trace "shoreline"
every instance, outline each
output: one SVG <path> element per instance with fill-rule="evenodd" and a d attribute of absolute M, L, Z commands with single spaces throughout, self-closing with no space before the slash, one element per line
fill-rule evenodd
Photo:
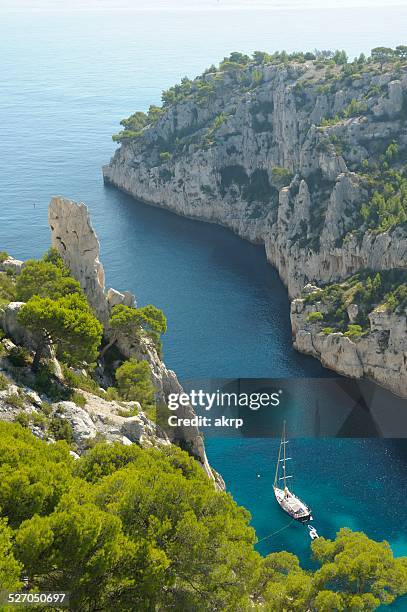
<path fill-rule="evenodd" d="M 114 181 L 105 174 L 105 168 L 110 168 L 109 164 L 102 166 L 103 180 L 106 187 L 116 189 L 128 195 L 134 200 L 151 207 L 165 210 L 177 216 L 194 221 L 197 221 L 222 227 L 230 231 L 239 238 L 251 244 L 264 247 L 264 252 L 267 264 L 271 266 L 278 275 L 287 293 L 287 296 L 292 305 L 295 299 L 299 299 L 291 296 L 286 283 L 278 268 L 268 256 L 266 244 L 264 240 L 252 240 L 249 235 L 244 235 L 236 228 L 215 218 L 210 219 L 202 215 L 191 215 L 167 205 L 163 202 L 162 204 L 136 196 L 129 190 Z M 397 398 L 405 399 L 405 395 L 399 393 L 372 377 L 365 376 L 361 377 L 349 375 L 339 371 L 333 367 L 329 367 L 316 352 L 309 352 L 298 349 L 295 344 L 295 340 L 296 336 L 293 332 L 293 323 L 291 329 L 292 346 L 298 353 L 311 356 L 319 362 L 323 368 L 327 370 L 349 379 L 360 380 L 366 380 L 375 384 L 380 388 L 390 392 Z"/>

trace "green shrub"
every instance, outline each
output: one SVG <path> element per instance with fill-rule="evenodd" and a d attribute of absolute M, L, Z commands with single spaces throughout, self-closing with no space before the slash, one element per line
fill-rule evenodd
<path fill-rule="evenodd" d="M 271 175 L 272 173 L 272 182 L 276 187 L 281 188 L 289 185 L 292 179 L 292 173 L 288 169 L 281 167 L 272 167 Z"/>
<path fill-rule="evenodd" d="M 343 116 L 344 118 L 348 118 L 356 116 L 361 114 L 367 111 L 367 106 L 365 103 L 355 99 L 352 99 L 352 100 L 349 105 L 345 108 L 343 112 Z"/>
<path fill-rule="evenodd" d="M 57 415 L 56 415 L 51 418 L 49 428 L 55 440 L 65 440 L 70 445 L 73 441 L 73 432 L 72 427 L 68 421 L 64 419 Z"/>
<path fill-rule="evenodd" d="M 18 367 L 26 367 L 31 363 L 31 359 L 29 351 L 24 347 L 20 346 L 16 346 L 11 349 L 8 356 L 8 359 L 13 366 Z"/>
<path fill-rule="evenodd" d="M 8 253 L 4 251 L 0 251 L 0 264 L 2 263 L 9 257 Z"/>
<path fill-rule="evenodd" d="M 48 363 L 42 363 L 39 369 L 36 374 L 35 379 L 36 388 L 42 392 L 46 392 L 54 382 L 54 374 L 51 367 Z"/>
<path fill-rule="evenodd" d="M 86 406 L 86 399 L 82 393 L 74 391 L 71 395 L 70 400 L 76 404 L 77 406 L 82 408 Z"/>
<path fill-rule="evenodd" d="M 113 387 L 109 387 L 106 391 L 105 398 L 108 401 L 119 401 L 121 398 L 120 394 L 117 388 Z"/>
<path fill-rule="evenodd" d="M 329 335 L 333 333 L 334 333 L 334 329 L 331 327 L 324 327 L 326 328 L 322 328 L 324 329 L 322 330 L 325 335 Z"/>
<path fill-rule="evenodd" d="M 136 112 L 126 119 L 123 119 L 120 123 L 125 129 L 112 137 L 113 141 L 118 142 L 123 142 L 134 139 L 142 135 L 144 129 L 149 122 L 149 118 L 147 114 L 143 112 Z"/>
<path fill-rule="evenodd" d="M 224 113 L 220 113 L 222 114 L 217 115 L 214 120 L 212 125 L 207 131 L 205 135 L 205 142 L 210 145 L 212 143 L 216 133 L 226 120 L 226 116 Z"/>
<path fill-rule="evenodd" d="M 344 335 L 348 337 L 353 338 L 359 337 L 361 336 L 363 331 L 361 326 L 357 324 L 349 324 L 347 330 Z"/>
<path fill-rule="evenodd" d="M 12 301 L 15 300 L 16 292 L 14 278 L 6 273 L 0 272 L 0 301 L 3 305 Z"/>
<path fill-rule="evenodd" d="M 315 322 L 322 321 L 324 318 L 323 314 L 321 312 L 317 311 L 313 311 L 313 312 L 308 313 L 307 318 L 307 322 L 313 323 Z"/>
<path fill-rule="evenodd" d="M 11 406 L 16 408 L 20 408 L 20 409 L 24 408 L 24 403 L 25 405 L 24 399 L 20 394 L 16 393 L 11 393 L 4 398 L 4 401 Z"/>
<path fill-rule="evenodd" d="M 15 417 L 14 422 L 19 424 L 20 425 L 25 428 L 28 428 L 30 424 L 30 418 L 28 414 L 24 412 L 19 412 Z"/>
<path fill-rule="evenodd" d="M 363 335 L 370 327 L 368 315 L 377 307 L 392 311 L 403 312 L 407 305 L 407 271 L 400 269 L 377 271 L 365 270 L 357 273 L 339 283 L 335 283 L 325 286 L 323 290 L 316 294 L 305 295 L 304 302 L 319 300 L 326 306 L 326 313 L 324 319 L 326 326 L 345 333 L 350 337 L 356 337 L 360 331 Z M 349 304 L 357 304 L 358 308 L 357 319 L 352 323 L 358 327 L 349 326 L 348 308 Z"/>
<path fill-rule="evenodd" d="M 395 311 L 403 312 L 407 307 L 407 284 L 401 284 L 400 286 L 391 291 L 385 295 L 384 302 L 385 306 L 390 310 L 394 312 Z"/>
<path fill-rule="evenodd" d="M 86 375 L 82 373 L 78 373 L 74 372 L 65 364 L 61 364 L 63 373 L 64 379 L 67 384 L 73 388 L 77 388 L 88 392 L 101 397 L 103 397 L 106 395 L 101 390 L 99 384 L 93 379 L 91 375 Z"/>
<path fill-rule="evenodd" d="M 41 363 L 39 368 L 35 375 L 35 382 L 34 386 L 36 391 L 46 395 L 50 400 L 57 401 L 68 400 L 71 392 L 71 389 L 65 387 L 57 382 L 52 368 L 49 363 Z"/>
<path fill-rule="evenodd" d="M 381 232 L 387 231 L 398 225 L 401 225 L 407 221 L 407 178 L 402 174 L 390 170 L 384 172 L 376 183 L 378 189 L 374 190 L 373 194 L 369 201 L 362 204 L 360 211 L 361 216 L 367 227 L 376 231 Z"/>
<path fill-rule="evenodd" d="M 129 401 L 136 401 L 140 403 L 143 410 L 154 404 L 155 390 L 151 380 L 151 372 L 150 367 L 147 361 L 138 361 L 134 359 L 130 359 L 122 364 L 116 371 L 116 378 L 119 391 L 122 397 Z"/>
<path fill-rule="evenodd" d="M 106 442 L 106 438 L 101 432 L 97 432 L 95 436 L 86 440 L 84 444 L 84 449 L 88 451 L 94 448 L 99 444 L 104 443 Z"/>
<path fill-rule="evenodd" d="M 43 414 L 39 413 L 32 413 L 31 417 L 32 419 L 32 423 L 33 425 L 38 427 L 44 431 L 47 429 L 48 424 L 48 420 Z"/>
<path fill-rule="evenodd" d="M 45 401 L 42 401 L 40 409 L 45 416 L 48 417 L 51 415 L 53 408 L 51 404 Z"/>
<path fill-rule="evenodd" d="M 6 376 L 4 376 L 0 371 L 0 391 L 3 391 L 7 389 L 10 383 Z"/>
<path fill-rule="evenodd" d="M 172 156 L 172 154 L 171 153 L 167 151 L 162 151 L 159 156 L 161 161 L 163 162 L 167 162 L 171 160 Z"/>

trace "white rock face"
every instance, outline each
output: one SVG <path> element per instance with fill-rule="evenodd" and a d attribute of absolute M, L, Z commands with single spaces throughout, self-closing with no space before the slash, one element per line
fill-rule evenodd
<path fill-rule="evenodd" d="M 57 248 L 63 260 L 70 269 L 72 274 L 79 282 L 97 316 L 104 326 L 106 335 L 109 336 L 108 322 L 111 308 L 117 304 L 123 304 L 131 307 L 135 305 L 135 297 L 129 292 L 122 293 L 111 288 L 105 295 L 105 280 L 104 270 L 99 258 L 100 247 L 98 239 L 92 227 L 88 210 L 85 204 L 59 197 L 53 197 L 49 206 L 49 224 L 51 229 L 52 245 Z M 153 381 L 161 398 L 165 401 L 169 394 L 183 391 L 174 372 L 168 369 L 159 357 L 153 343 L 147 338 L 132 343 L 126 338 L 121 338 L 117 344 L 124 356 L 147 360 L 151 368 Z M 181 443 L 184 448 L 201 463 L 208 476 L 213 480 L 213 475 L 207 459 L 201 434 L 196 427 L 174 429 L 174 441 Z M 191 418 L 194 414 L 191 407 L 184 407 L 178 411 L 180 417 Z M 120 432 L 131 440 L 137 438 L 137 429 L 135 425 L 130 436 L 127 431 Z M 76 435 L 87 437 L 85 433 Z"/>
<path fill-rule="evenodd" d="M 16 275 L 20 274 L 23 268 L 24 264 L 24 262 L 16 259 L 12 257 L 9 257 L 2 262 L 0 262 L 0 271 L 3 272 L 11 272 Z"/>
<path fill-rule="evenodd" d="M 350 304 L 347 309 L 347 311 L 350 323 L 352 324 L 355 322 L 359 312 L 359 308 L 357 304 Z"/>
<path fill-rule="evenodd" d="M 117 305 L 121 305 L 122 304 L 129 307 L 136 307 L 135 296 L 131 293 L 127 291 L 123 293 L 111 288 L 107 292 L 107 298 L 108 304 L 110 309 Z"/>
<path fill-rule="evenodd" d="M 351 378 L 357 378 L 368 377 L 402 397 L 407 397 L 407 323 L 406 314 L 376 310 L 369 316 L 371 331 L 366 335 L 353 340 L 340 333 L 332 333 L 327 335 L 320 330 L 320 325 L 308 322 L 307 316 L 313 309 L 323 310 L 320 304 L 314 305 L 307 305 L 303 299 L 294 299 L 291 305 L 291 321 L 294 339 L 294 346 L 300 351 L 317 357 L 325 366 Z"/>
<path fill-rule="evenodd" d="M 16 343 L 25 345 L 31 347 L 34 345 L 32 335 L 18 322 L 18 314 L 25 302 L 12 302 L 0 310 L 0 324 L 6 335 L 13 339 Z"/>
<path fill-rule="evenodd" d="M 82 449 L 86 443 L 90 438 L 94 438 L 96 436 L 97 430 L 89 414 L 84 409 L 69 401 L 65 401 L 58 404 L 55 413 L 59 417 L 69 422 L 72 428 L 74 441 Z"/>
<path fill-rule="evenodd" d="M 99 260 L 100 244 L 92 227 L 87 207 L 83 203 L 77 204 L 70 200 L 60 197 L 53 197 L 50 203 L 48 215 L 51 232 L 52 246 L 57 248 L 64 262 L 70 269 L 72 274 L 79 282 L 97 316 L 105 326 L 109 318 L 108 306 L 105 297 L 105 281 L 104 270 Z"/>
<path fill-rule="evenodd" d="M 298 297 L 306 284 L 315 285 L 339 281 L 365 268 L 384 270 L 407 267 L 407 230 L 402 226 L 380 233 L 354 230 L 360 226 L 360 209 L 368 196 L 361 169 L 364 160 L 372 161 L 372 153 L 381 141 L 384 148 L 395 139 L 401 147 L 407 147 L 407 129 L 403 103 L 407 96 L 407 75 L 375 74 L 364 72 L 350 84 L 326 84 L 339 89 L 328 94 L 318 86 L 322 77 L 313 63 L 299 65 L 255 67 L 262 78 L 260 85 L 247 89 L 236 83 L 230 74 L 222 74 L 223 84 L 210 104 L 200 106 L 190 97 L 168 108 L 157 122 L 145 130 L 143 137 L 121 145 L 103 171 L 104 179 L 138 199 L 188 217 L 221 224 L 256 244 L 264 244 L 268 261 L 276 267 L 292 298 Z M 325 355 L 323 362 L 341 372 L 350 371 L 370 376 L 381 383 L 386 377 L 359 346 L 357 359 L 347 339 L 323 340 L 334 356 Z M 278 190 L 272 180 L 275 167 L 291 172 L 291 183 Z M 202 146 L 203 138 L 221 112 L 225 119 L 210 145 Z M 178 143 L 170 159 L 163 163 L 158 152 L 165 142 Z M 348 117 L 345 111 L 354 98 L 367 110 L 358 116 Z M 296 348 L 311 351 L 307 332 L 297 337 Z M 388 371 L 388 386 L 398 392 L 399 386 L 394 375 Z M 341 117 L 331 125 L 324 125 L 323 119 L 337 114 Z M 393 367 L 383 355 L 383 369 Z M 252 68 L 248 68 L 243 76 L 250 80 Z M 205 75 L 204 80 L 210 83 L 213 76 Z"/>

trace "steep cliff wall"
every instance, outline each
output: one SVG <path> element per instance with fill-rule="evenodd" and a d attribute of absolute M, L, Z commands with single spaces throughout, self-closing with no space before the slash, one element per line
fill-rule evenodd
<path fill-rule="evenodd" d="M 294 338 L 294 345 L 297 350 L 314 356 L 320 359 L 323 365 L 351 378 L 369 377 L 402 397 L 407 397 L 407 324 L 405 312 L 392 312 L 379 306 L 369 313 L 368 331 L 364 333 L 357 329 L 353 333 L 336 331 L 330 327 L 326 327 L 324 320 L 313 320 L 312 315 L 319 312 L 326 319 L 329 307 L 321 298 L 321 291 L 314 287 L 311 294 L 315 295 L 314 303 L 308 303 L 307 299 L 297 298 L 291 303 L 291 321 Z M 348 309 L 352 321 L 352 311 L 357 313 L 358 308 L 356 304 L 351 304 Z"/>
<path fill-rule="evenodd" d="M 49 206 L 49 222 L 53 246 L 57 248 L 64 262 L 69 268 L 74 278 L 78 280 L 93 309 L 104 325 L 106 338 L 110 336 L 109 319 L 112 305 L 123 303 L 130 306 L 136 299 L 127 292 L 123 294 L 113 289 L 105 290 L 105 278 L 103 266 L 99 259 L 100 244 L 91 224 L 88 208 L 82 203 L 77 203 L 63 197 L 53 197 Z M 175 373 L 167 368 L 159 356 L 153 342 L 146 337 L 131 341 L 126 338 L 121 338 L 117 345 L 125 358 L 133 357 L 147 360 L 150 366 L 153 381 L 161 398 L 164 403 L 170 393 L 180 393 L 182 390 Z M 178 443 L 200 461 L 209 477 L 213 478 L 213 473 L 208 463 L 201 434 L 196 427 L 180 427 L 173 430 L 173 441 Z M 195 416 L 191 406 L 182 406 L 178 411 L 179 418 L 191 418 Z"/>
<path fill-rule="evenodd" d="M 292 298 L 298 297 L 306 283 L 329 283 L 343 279 L 364 268 L 376 270 L 407 269 L 407 235 L 404 212 L 390 217 L 372 210 L 366 211 L 375 190 L 385 191 L 386 175 L 394 171 L 404 178 L 407 143 L 407 68 L 389 63 L 384 68 L 373 62 L 341 66 L 311 61 L 305 63 L 251 64 L 233 69 L 209 72 L 171 92 L 174 101 L 165 103 L 163 109 L 149 114 L 148 125 L 135 132 L 128 129 L 138 120 L 135 115 L 123 123 L 125 129 L 118 138 L 122 144 L 103 171 L 104 179 L 141 200 L 186 216 L 225 225 L 247 240 L 264 244 L 268 260 L 277 268 Z M 357 371 L 380 381 L 370 367 Z M 402 192 L 402 208 L 406 203 L 405 188 L 394 187 Z M 340 363 L 329 365 L 343 372 Z"/>

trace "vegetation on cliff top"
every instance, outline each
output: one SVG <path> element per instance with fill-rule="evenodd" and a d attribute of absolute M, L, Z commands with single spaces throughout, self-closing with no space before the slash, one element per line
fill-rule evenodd
<path fill-rule="evenodd" d="M 354 146 L 347 141 L 346 134 L 329 129 L 351 118 L 372 115 L 371 107 L 381 97 L 387 95 L 386 85 L 373 84 L 362 78 L 365 73 L 375 76 L 390 72 L 397 79 L 407 64 L 407 46 L 399 45 L 395 49 L 379 47 L 372 50 L 370 58 L 362 54 L 351 62 L 344 51 L 324 51 L 288 53 L 284 51 L 271 54 L 257 51 L 251 56 L 234 51 L 216 67 L 212 66 L 194 81 L 186 77 L 178 84 L 163 93 L 163 107 L 151 107 L 147 114 L 138 112 L 121 122 L 125 130 L 113 138 L 120 142 L 137 140 L 162 117 L 170 116 L 167 128 L 156 138 L 151 131 L 151 138 L 139 140 L 150 165 L 163 165 L 159 176 L 166 181 L 174 178 L 173 163 L 175 157 L 189 154 L 189 146 L 206 149 L 229 138 L 240 127 L 227 122 L 236 110 L 236 104 L 216 104 L 229 90 L 235 97 L 248 92 L 252 95 L 263 82 L 264 67 L 286 68 L 296 82 L 293 89 L 297 107 L 306 109 L 309 114 L 314 106 L 307 107 L 311 100 L 314 105 L 316 95 L 327 94 L 343 96 L 343 90 L 353 86 L 356 97 L 346 101 L 342 109 L 334 111 L 335 105 L 329 104 L 320 121 L 321 130 L 319 147 L 334 148 L 338 154 L 342 154 L 349 168 L 358 174 L 367 194 L 359 209 L 345 211 L 351 218 L 338 241 L 338 245 L 352 232 L 384 232 L 407 222 L 407 179 L 405 161 L 405 145 L 391 138 L 380 138 L 373 143 L 357 143 L 368 149 L 368 157 L 362 160 L 355 155 Z M 269 203 L 272 209 L 276 203 L 276 190 L 288 184 L 293 175 L 290 168 L 272 168 L 266 177 L 248 176 L 245 167 L 240 168 L 245 175 L 243 183 L 239 177 L 229 182 L 231 189 L 236 185 L 242 199 L 259 204 Z M 274 109 L 272 99 L 259 102 L 254 95 L 251 110 L 253 132 L 266 133 L 272 131 L 271 118 Z M 176 106 L 187 100 L 194 102 L 196 115 L 188 127 L 178 128 Z M 301 244 L 315 250 L 319 248 L 320 226 L 323 221 L 323 209 L 317 211 L 318 221 L 300 240 Z M 324 187 L 316 178 L 314 187 L 316 200 L 320 200 Z M 280 170 L 287 173 L 287 179 L 280 183 L 273 181 L 274 174 Z M 227 167 L 218 169 L 222 179 L 219 187 L 222 192 Z M 202 193 L 211 195 L 211 185 L 201 185 Z M 231 155 L 237 152 L 232 144 L 226 151 Z M 206 107 L 203 119 L 198 119 L 202 107 Z M 253 216 L 260 216 L 261 212 L 253 208 Z M 233 167 L 238 168 L 239 162 L 233 159 Z M 262 173 L 262 167 L 253 171 Z"/>
<path fill-rule="evenodd" d="M 403 314 L 407 308 L 407 270 L 390 270 L 378 272 L 364 270 L 339 283 L 330 284 L 319 290 L 308 294 L 304 298 L 305 302 L 311 304 L 321 304 L 320 309 L 309 313 L 307 322 L 314 323 L 319 322 L 326 333 L 340 331 L 351 337 L 357 337 L 370 330 L 370 325 L 368 315 L 375 309 Z M 357 312 L 351 322 L 348 312 L 349 305 L 357 305 Z"/>
<path fill-rule="evenodd" d="M 50 249 L 41 260 L 27 260 L 19 276 L 0 272 L 0 307 L 16 300 L 25 302 L 18 314 L 18 322 L 31 333 L 35 348 L 34 357 L 26 347 L 16 346 L 7 351 L 0 344 L 0 356 L 6 356 L 13 369 L 13 378 L 30 386 L 53 401 L 64 400 L 74 401 L 78 406 L 84 406 L 86 400 L 78 388 L 109 399 L 139 402 L 151 418 L 155 419 L 155 389 L 152 383 L 150 367 L 147 361 L 125 360 L 119 352 L 115 356 L 115 365 L 112 370 L 108 353 L 120 338 L 125 338 L 131 343 L 140 343 L 143 335 L 150 338 L 160 353 L 161 349 L 160 335 L 166 332 L 166 319 L 162 311 L 152 305 L 136 308 L 121 305 L 113 308 L 110 324 L 112 335 L 101 349 L 103 328 L 92 311 L 79 284 L 72 276 L 55 249 Z M 51 433 L 55 439 L 64 438 L 71 442 L 71 433 L 66 430 L 67 423 L 57 417 L 50 420 L 47 414 L 35 417 L 42 431 Z M 107 366 L 114 385 L 105 391 L 101 390 L 102 380 L 95 373 L 95 361 L 107 358 Z M 55 353 L 63 368 L 64 380 L 60 380 L 54 375 L 53 364 L 49 361 L 50 351 Z M 33 425 L 33 418 L 28 414 L 22 413 L 17 416 L 21 424 L 26 427 Z M 15 398 L 7 398 L 8 403 L 24 408 L 24 393 Z M 85 368 L 87 375 L 81 375 L 71 370 L 72 366 Z M 27 371 L 30 367 L 34 376 Z"/>
<path fill-rule="evenodd" d="M 69 591 L 71 610 L 163 610 L 226 611 L 259 609 L 286 610 L 373 610 L 381 604 L 389 604 L 407 591 L 407 562 L 405 558 L 395 559 L 388 544 L 374 542 L 362 534 L 342 529 L 334 542 L 322 538 L 312 543 L 312 552 L 319 568 L 313 572 L 303 570 L 295 556 L 286 552 L 274 553 L 263 558 L 254 550 L 255 536 L 246 510 L 239 508 L 228 494 L 216 491 L 199 466 L 184 452 L 173 446 L 158 450 L 130 446 L 98 444 L 77 461 L 72 460 L 65 442 L 48 445 L 17 425 L 0 423 L 0 551 L 0 589 L 20 589 L 24 585 L 30 590 Z"/>
<path fill-rule="evenodd" d="M 344 50 L 330 50 L 288 53 L 284 51 L 277 51 L 272 54 L 256 50 L 251 57 L 239 52 L 233 52 L 222 60 L 217 68 L 214 64 L 201 75 L 192 80 L 185 75 L 180 82 L 162 93 L 162 107 L 151 105 L 147 113 L 138 111 L 120 122 L 124 129 L 112 137 L 115 142 L 127 142 L 141 137 L 146 127 L 151 126 L 159 120 L 169 107 L 190 98 L 194 100 L 198 106 L 206 105 L 213 101 L 221 88 L 229 88 L 235 83 L 241 88 L 255 88 L 263 82 L 261 70 L 264 66 L 284 67 L 290 65 L 310 63 L 317 69 L 325 69 L 328 82 L 350 78 L 356 79 L 363 70 L 374 70 L 378 66 L 382 71 L 386 66 L 397 69 L 407 62 L 407 46 L 399 45 L 394 49 L 383 47 L 372 49 L 370 58 L 362 54 L 351 62 Z M 352 116 L 357 109 L 350 106 L 347 116 Z M 359 103 L 355 100 L 353 104 L 359 107 Z"/>
<path fill-rule="evenodd" d="M 384 153 L 376 164 L 367 162 L 364 164 L 365 180 L 371 194 L 370 200 L 362 204 L 360 212 L 366 227 L 377 232 L 384 232 L 396 226 L 406 224 L 407 220 L 407 167 L 401 154 L 399 145 L 393 140 L 388 146 Z"/>

